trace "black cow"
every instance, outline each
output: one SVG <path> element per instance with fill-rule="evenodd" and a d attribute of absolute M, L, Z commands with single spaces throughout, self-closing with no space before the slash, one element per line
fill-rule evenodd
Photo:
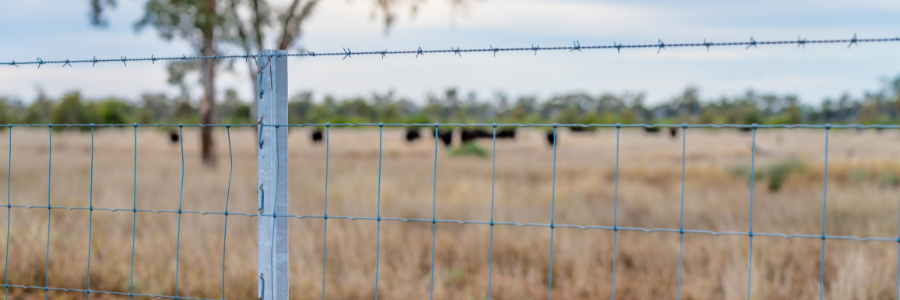
<path fill-rule="evenodd" d="M 179 142 L 180 137 L 177 131 L 173 130 L 170 130 L 169 133 L 170 140 L 173 144 Z"/>
<path fill-rule="evenodd" d="M 546 136 L 548 143 L 552 146 L 553 146 L 556 140 L 555 135 L 553 131 L 549 131 Z"/>
<path fill-rule="evenodd" d="M 476 129 L 470 130 L 463 129 L 461 132 L 461 139 L 463 143 L 475 140 L 481 138 L 493 138 L 493 132 L 489 132 L 485 130 L 480 129 Z"/>
<path fill-rule="evenodd" d="M 451 131 L 438 131 L 437 134 L 437 138 L 438 138 L 442 141 L 444 145 L 449 147 L 452 141 L 453 132 Z M 435 131 L 431 130 L 430 130 L 433 137 L 434 137 L 435 133 Z"/>
<path fill-rule="evenodd" d="M 678 133 L 678 129 L 674 127 L 670 127 L 669 130 L 670 136 L 673 138 L 677 137 Z"/>
<path fill-rule="evenodd" d="M 514 139 L 515 137 L 515 129 L 503 129 L 496 133 L 496 138 L 500 139 L 503 138 L 510 139 Z"/>
<path fill-rule="evenodd" d="M 569 127 L 570 131 L 575 132 L 583 132 L 588 131 L 588 127 L 574 126 L 573 127 Z"/>
<path fill-rule="evenodd" d="M 312 141 L 315 143 L 319 143 L 322 141 L 323 137 L 322 131 L 318 129 L 314 131 L 313 132 L 311 135 Z"/>
<path fill-rule="evenodd" d="M 648 133 L 653 134 L 657 134 L 660 132 L 660 128 L 658 127 L 644 127 L 645 132 Z"/>
<path fill-rule="evenodd" d="M 408 129 L 405 138 L 407 142 L 412 142 L 420 138 L 419 130 L 417 129 Z"/>

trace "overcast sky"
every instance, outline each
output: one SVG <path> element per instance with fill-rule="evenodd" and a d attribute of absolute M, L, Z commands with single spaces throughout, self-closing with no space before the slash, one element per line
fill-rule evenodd
<path fill-rule="evenodd" d="M 900 43 L 865 43 L 847 50 L 847 45 L 767 46 L 746 50 L 740 47 L 704 49 L 698 48 L 628 50 L 592 50 L 581 52 L 558 51 L 506 53 L 471 53 L 459 57 L 446 54 L 391 56 L 382 59 L 378 56 L 293 58 L 289 61 L 290 92 L 312 91 L 318 96 L 363 96 L 390 91 L 415 100 L 450 87 L 477 92 L 480 99 L 491 99 L 497 91 L 513 96 L 532 95 L 542 97 L 571 92 L 603 93 L 644 92 L 650 104 L 670 99 L 690 85 L 699 87 L 705 99 L 741 94 L 748 89 L 798 95 L 803 102 L 811 104 L 846 93 L 857 96 L 881 86 L 881 80 L 900 74 Z M 667 43 L 700 42 L 705 38 L 716 42 L 757 40 L 848 39 L 855 33 L 861 38 L 900 37 L 900 0 L 812 1 L 661 1 L 489 0 L 475 1 L 465 12 L 453 11 L 445 0 L 427 0 L 414 18 L 405 12 L 387 35 L 379 21 L 371 19 L 371 0 L 324 0 L 305 27 L 305 33 L 293 53 L 303 48 L 319 52 L 339 52 L 343 46 L 358 51 L 465 48 L 550 46 L 568 46 L 578 39 L 582 45 L 643 44 L 662 40 Z M 88 1 L 40 0 L 18 1 L 0 0 L 0 61 L 76 59 L 191 55 L 195 51 L 184 41 L 163 42 L 151 28 L 136 35 L 131 24 L 141 16 L 143 0 L 120 0 L 119 7 L 110 13 L 110 28 L 101 30 L 90 27 L 87 19 Z M 31 101 L 40 87 L 53 98 L 75 89 L 90 97 L 120 96 L 135 100 L 144 92 L 178 92 L 166 83 L 165 63 L 134 62 L 125 67 L 120 63 L 78 64 L 71 68 L 55 65 L 14 67 L 0 66 L 0 93 Z M 217 89 L 235 88 L 243 98 L 251 98 L 243 62 L 234 73 L 220 73 Z"/>

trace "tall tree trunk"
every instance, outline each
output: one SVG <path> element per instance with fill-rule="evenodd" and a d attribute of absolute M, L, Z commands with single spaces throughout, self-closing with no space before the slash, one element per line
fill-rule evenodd
<path fill-rule="evenodd" d="M 204 96 L 200 106 L 200 124 L 215 124 L 215 88 L 214 84 L 215 72 L 215 59 L 203 59 L 201 67 L 201 73 L 204 90 Z M 201 145 L 202 161 L 209 166 L 214 166 L 216 162 L 213 137 L 212 127 L 201 127 Z M 201 30 L 203 39 L 201 49 L 201 55 L 206 56 L 211 56 L 215 54 L 214 28 L 213 22 L 209 22 Z M 207 16 L 215 16 L 216 12 L 216 7 L 215 0 L 206 0 L 207 4 L 203 7 L 207 9 Z"/>

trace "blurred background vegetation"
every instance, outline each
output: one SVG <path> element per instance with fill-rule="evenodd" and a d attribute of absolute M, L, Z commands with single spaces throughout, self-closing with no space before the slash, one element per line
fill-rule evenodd
<path fill-rule="evenodd" d="M 289 123 L 393 122 L 416 123 L 445 122 L 558 123 L 655 123 L 778 124 L 819 123 L 900 124 L 900 75 L 891 80 L 885 80 L 880 90 L 866 92 L 860 99 L 846 94 L 836 99 L 825 99 L 817 106 L 801 103 L 796 96 L 760 93 L 750 90 L 739 96 L 714 99 L 701 99 L 698 88 L 689 87 L 681 94 L 657 105 L 647 105 L 643 94 L 608 94 L 592 95 L 584 93 L 562 94 L 544 99 L 529 97 L 510 98 L 500 93 L 486 100 L 473 93 L 463 94 L 455 89 L 449 89 L 438 95 L 427 95 L 423 101 L 399 98 L 391 93 L 344 99 L 326 96 L 320 101 L 315 101 L 313 93 L 303 92 L 293 95 L 289 102 Z M 163 94 L 145 94 L 138 100 L 113 98 L 101 99 L 85 99 L 77 92 L 71 92 L 58 99 L 49 98 L 42 93 L 28 104 L 19 99 L 0 96 L 0 123 L 199 123 L 198 107 L 200 100 L 183 97 L 172 98 Z M 234 90 L 224 92 L 224 100 L 218 106 L 216 119 L 221 123 L 241 124 L 252 123 L 250 102 L 239 98 Z"/>

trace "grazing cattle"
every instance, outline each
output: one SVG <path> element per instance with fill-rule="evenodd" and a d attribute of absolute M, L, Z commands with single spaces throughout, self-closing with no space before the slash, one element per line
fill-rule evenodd
<path fill-rule="evenodd" d="M 323 137 L 323 135 L 321 130 L 317 129 L 318 130 L 313 131 L 311 135 L 312 140 L 314 143 L 318 143 L 322 141 Z"/>
<path fill-rule="evenodd" d="M 669 130 L 670 136 L 674 138 L 677 137 L 678 133 L 678 129 L 674 127 L 670 127 Z"/>
<path fill-rule="evenodd" d="M 461 132 L 461 139 L 463 143 L 469 142 L 479 138 L 493 138 L 493 132 L 489 132 L 485 130 L 480 129 L 476 129 L 470 130 L 463 129 Z"/>
<path fill-rule="evenodd" d="M 409 129 L 410 130 L 407 130 L 406 136 L 405 138 L 407 142 L 412 142 L 420 138 L 419 130 L 417 129 Z"/>
<path fill-rule="evenodd" d="M 552 146 L 554 145 L 556 140 L 555 135 L 553 131 L 549 131 L 546 136 L 547 140 L 548 143 Z"/>
<path fill-rule="evenodd" d="M 177 131 L 173 130 L 170 130 L 169 133 L 170 140 L 173 144 L 179 142 L 180 137 Z"/>
<path fill-rule="evenodd" d="M 657 127 L 644 127 L 645 132 L 647 133 L 654 134 L 658 134 L 660 131 L 661 130 Z"/>
<path fill-rule="evenodd" d="M 496 138 L 501 139 L 501 138 L 514 139 L 515 137 L 515 129 L 503 129 L 496 133 Z"/>
<path fill-rule="evenodd" d="M 570 131 L 575 132 L 581 132 L 588 131 L 588 129 L 587 127 L 573 126 L 574 127 L 569 127 Z"/>
<path fill-rule="evenodd" d="M 444 145 L 449 147 L 452 141 L 453 132 L 451 131 L 438 131 L 437 134 L 437 138 L 441 140 L 442 141 Z M 433 138 L 435 134 L 435 131 L 431 131 Z"/>

